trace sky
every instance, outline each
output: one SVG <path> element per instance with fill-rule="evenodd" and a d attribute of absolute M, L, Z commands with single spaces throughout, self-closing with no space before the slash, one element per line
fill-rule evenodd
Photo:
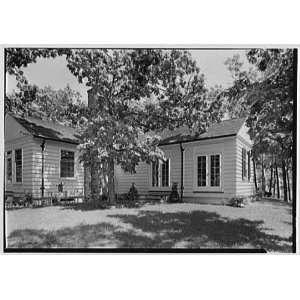
<path fill-rule="evenodd" d="M 83 84 L 79 84 L 76 77 L 71 74 L 66 65 L 66 61 L 64 57 L 59 57 L 52 59 L 38 59 L 36 63 L 29 64 L 27 67 L 23 69 L 25 75 L 31 84 L 35 84 L 41 88 L 49 85 L 50 86 L 55 89 L 65 88 L 68 84 L 73 89 L 81 93 L 83 102 L 87 102 L 87 92 L 88 88 Z M 190 50 L 193 57 L 196 60 L 201 72 L 205 75 L 207 87 L 211 87 L 217 85 L 221 85 L 224 87 L 228 87 L 232 82 L 231 76 L 224 63 L 226 59 L 236 54 L 240 55 L 241 59 L 244 63 L 244 67 L 248 67 L 248 63 L 245 54 L 245 50 L 237 49 L 238 50 L 227 49 L 229 50 L 223 49 L 217 50 L 201 49 L 203 50 Z M 16 88 L 16 82 L 13 76 L 7 75 L 7 92 L 10 93 Z"/>

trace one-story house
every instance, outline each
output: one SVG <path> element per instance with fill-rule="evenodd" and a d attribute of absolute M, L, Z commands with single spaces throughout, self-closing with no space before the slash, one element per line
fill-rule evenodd
<path fill-rule="evenodd" d="M 178 191 L 183 200 L 188 202 L 211 203 L 225 203 L 234 197 L 241 196 L 247 197 L 254 193 L 251 153 L 252 144 L 244 118 L 227 120 L 211 125 L 205 133 L 200 134 L 192 133 L 186 127 L 173 132 L 168 132 L 167 136 L 160 141 L 160 147 L 164 152 L 166 157 L 166 161 L 159 161 L 151 164 L 141 163 L 138 165 L 134 174 L 124 172 L 120 167 L 116 167 L 116 189 L 118 194 L 127 193 L 132 183 L 135 183 L 138 192 L 143 195 L 148 194 L 161 194 L 169 192 L 174 182 L 178 183 Z"/>
<path fill-rule="evenodd" d="M 140 195 L 163 194 L 169 193 L 174 182 L 178 183 L 178 191 L 183 200 L 202 203 L 222 203 L 236 196 L 249 196 L 254 193 L 253 176 L 251 165 L 251 152 L 252 144 L 244 119 L 230 119 L 213 125 L 203 134 L 192 133 L 184 127 L 171 132 L 165 132 L 159 147 L 165 152 L 166 161 L 159 161 L 148 164 L 143 162 L 138 165 L 134 174 L 124 172 L 119 166 L 115 166 L 115 187 L 117 194 L 127 193 L 132 183 L 134 182 Z M 79 139 L 74 129 L 52 122 L 30 117 L 23 117 L 7 114 L 5 120 L 5 191 L 22 194 L 29 193 L 35 198 L 47 197 L 62 190 L 67 195 L 71 195 L 76 191 L 88 192 L 89 179 L 79 158 Z"/>
<path fill-rule="evenodd" d="M 78 148 L 79 142 L 78 137 L 74 129 L 53 122 L 41 120 L 37 118 L 16 116 L 8 113 L 5 118 L 5 191 L 18 195 L 31 194 L 33 198 L 47 197 L 60 192 L 67 196 L 76 193 L 83 193 L 84 185 L 84 169 L 79 160 L 79 152 Z"/>

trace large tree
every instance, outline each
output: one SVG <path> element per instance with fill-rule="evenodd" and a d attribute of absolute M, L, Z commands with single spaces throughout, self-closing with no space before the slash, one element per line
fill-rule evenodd
<path fill-rule="evenodd" d="M 89 161 L 92 169 L 100 165 L 107 171 L 108 179 L 108 192 L 110 201 L 115 201 L 114 180 L 114 165 L 119 165 L 126 171 L 135 173 L 135 167 L 142 161 L 150 162 L 158 158 L 164 158 L 164 153 L 158 148 L 159 136 L 154 134 L 167 128 L 171 130 L 184 124 L 200 132 L 204 130 L 212 118 L 218 118 L 220 114 L 213 114 L 219 104 L 207 97 L 208 92 L 204 83 L 204 77 L 188 52 L 175 50 L 169 51 L 150 49 L 120 50 L 76 50 L 68 57 L 68 66 L 72 73 L 82 82 L 89 86 L 94 99 L 93 104 L 89 109 L 89 120 L 83 128 L 83 157 L 85 161 Z M 97 181 L 92 179 L 92 196 L 97 199 L 98 190 L 96 185 Z M 92 177 L 98 174 L 92 172 Z"/>

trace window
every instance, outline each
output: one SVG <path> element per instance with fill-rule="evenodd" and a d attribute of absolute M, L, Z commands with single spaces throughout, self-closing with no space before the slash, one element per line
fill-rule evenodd
<path fill-rule="evenodd" d="M 246 150 L 244 147 L 242 150 L 242 178 L 245 179 L 243 178 L 247 177 L 246 164 Z"/>
<path fill-rule="evenodd" d="M 159 184 L 159 161 L 157 160 L 154 162 L 152 162 L 152 185 L 153 187 L 157 187 Z"/>
<path fill-rule="evenodd" d="M 72 151 L 61 150 L 60 170 L 60 177 L 70 177 L 70 178 L 74 177 L 74 152 Z"/>
<path fill-rule="evenodd" d="M 251 178 L 251 153 L 252 152 L 248 151 L 248 178 L 249 182 Z"/>
<path fill-rule="evenodd" d="M 197 164 L 198 172 L 197 180 L 197 184 L 200 188 L 202 186 L 206 186 L 206 171 L 207 173 L 206 166 L 206 156 L 198 156 Z"/>
<path fill-rule="evenodd" d="M 210 169 L 211 175 L 210 180 L 211 186 L 220 186 L 220 155 L 216 154 L 218 155 L 211 155 L 210 158 Z"/>
<path fill-rule="evenodd" d="M 20 182 L 22 182 L 22 149 L 16 149 L 15 152 L 15 171 L 16 176 L 15 178 L 17 183 Z"/>
<path fill-rule="evenodd" d="M 7 151 L 7 159 L 6 176 L 7 182 L 12 182 L 12 153 L 11 151 Z"/>
<path fill-rule="evenodd" d="M 214 154 L 210 155 L 201 155 L 197 157 L 197 174 L 196 183 L 197 187 L 201 188 L 206 187 L 220 187 L 221 185 L 221 155 L 219 154 Z"/>
<path fill-rule="evenodd" d="M 162 186 L 164 187 L 168 187 L 169 185 L 169 159 L 167 159 L 167 160 L 163 162 L 161 166 L 162 174 Z"/>
<path fill-rule="evenodd" d="M 154 162 L 152 162 L 152 187 L 160 187 L 158 186 L 164 187 L 168 187 L 170 184 L 169 175 L 170 161 L 169 159 L 165 160 L 167 161 L 161 162 L 158 160 L 157 160 Z"/>

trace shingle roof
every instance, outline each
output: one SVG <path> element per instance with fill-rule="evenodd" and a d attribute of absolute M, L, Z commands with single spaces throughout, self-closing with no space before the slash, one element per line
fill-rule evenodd
<path fill-rule="evenodd" d="M 182 127 L 175 130 L 171 132 L 164 132 L 163 136 L 164 138 L 160 141 L 160 145 L 175 144 L 179 143 L 186 142 L 201 140 L 205 139 L 218 138 L 228 136 L 236 135 L 244 123 L 247 118 L 241 118 L 235 119 L 225 120 L 215 124 L 211 125 L 206 132 L 200 134 L 196 132 L 192 132 L 186 127 Z"/>
<path fill-rule="evenodd" d="M 73 128 L 57 124 L 51 121 L 46 121 L 39 119 L 31 117 L 21 117 L 13 115 L 11 116 L 31 134 L 35 137 L 43 138 L 51 140 L 59 141 L 76 144 L 79 144 L 79 136 Z"/>

